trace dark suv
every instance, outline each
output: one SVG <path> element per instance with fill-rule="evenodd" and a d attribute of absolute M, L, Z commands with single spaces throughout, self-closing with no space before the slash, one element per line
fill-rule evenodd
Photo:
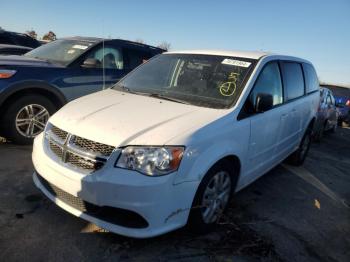
<path fill-rule="evenodd" d="M 0 134 L 12 141 L 19 144 L 26 144 L 31 143 L 33 138 L 43 130 L 49 117 L 67 102 L 81 96 L 109 87 L 133 69 L 153 56 L 163 52 L 163 49 L 124 40 L 114 39 L 105 40 L 98 38 L 72 37 L 57 40 L 35 49 L 23 56 L 0 56 Z"/>
<path fill-rule="evenodd" d="M 26 53 L 35 48 L 39 47 L 41 44 L 39 41 L 25 34 L 18 33 L 14 32 L 5 31 L 0 29 L 0 55 L 22 55 Z"/>
<path fill-rule="evenodd" d="M 0 30 L 0 44 L 13 45 L 28 47 L 32 48 L 36 48 L 42 45 L 41 44 L 38 40 L 37 40 L 25 34 L 24 34 L 13 32 L 8 31 Z"/>

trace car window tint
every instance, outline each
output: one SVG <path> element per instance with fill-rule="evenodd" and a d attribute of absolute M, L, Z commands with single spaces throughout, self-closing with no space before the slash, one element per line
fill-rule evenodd
<path fill-rule="evenodd" d="M 304 70 L 305 76 L 306 92 L 309 93 L 315 91 L 319 89 L 319 83 L 317 75 L 312 65 L 308 64 L 303 64 L 303 68 Z"/>
<path fill-rule="evenodd" d="M 255 109 L 256 98 L 259 93 L 270 94 L 273 96 L 273 105 L 277 105 L 283 103 L 283 97 L 282 84 L 279 67 L 277 62 L 273 62 L 266 65 L 258 77 L 258 78 L 250 95 L 250 101 Z"/>
<path fill-rule="evenodd" d="M 152 57 L 151 53 L 149 52 L 135 49 L 131 49 L 125 48 L 123 51 L 124 55 L 124 59 L 126 64 L 126 67 L 129 69 L 133 69 L 141 64 L 145 62 Z"/>
<path fill-rule="evenodd" d="M 328 95 L 326 101 L 327 105 L 330 105 L 331 103 L 331 99 L 330 95 Z"/>
<path fill-rule="evenodd" d="M 301 96 L 304 95 L 304 82 L 302 70 L 301 66 L 299 63 L 289 62 L 282 62 L 282 69 L 283 79 L 286 95 L 287 100 L 290 100 Z"/>
<path fill-rule="evenodd" d="M 123 59 L 121 51 L 119 49 L 112 47 L 105 46 L 105 48 L 101 47 L 91 53 L 88 57 L 89 58 L 93 58 L 99 61 L 102 68 L 102 64 L 105 68 L 110 69 L 123 69 Z"/>
<path fill-rule="evenodd" d="M 331 101 L 334 106 L 335 104 L 335 99 L 333 95 L 329 96 L 331 97 Z"/>
<path fill-rule="evenodd" d="M 0 44 L 10 44 L 10 45 L 14 44 L 14 43 L 10 37 L 5 34 L 0 34 Z"/>
<path fill-rule="evenodd" d="M 37 41 L 30 37 L 25 35 L 15 34 L 17 35 L 13 35 L 12 37 L 14 41 L 17 45 L 26 46 L 34 48 L 38 47 L 40 45 L 37 42 Z"/>

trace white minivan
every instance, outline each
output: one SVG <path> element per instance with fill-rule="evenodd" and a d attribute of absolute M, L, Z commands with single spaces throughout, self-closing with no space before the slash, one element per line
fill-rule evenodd
<path fill-rule="evenodd" d="M 310 138 L 319 102 L 319 85 L 314 68 L 310 62 L 294 57 L 256 52 L 208 51 L 167 52 L 153 58 L 127 75 L 112 88 L 74 100 L 65 106 L 51 117 L 44 132 L 35 138 L 32 157 L 35 169 L 33 177 L 36 186 L 49 198 L 65 210 L 105 229 L 122 235 L 139 238 L 153 237 L 182 227 L 188 223 L 194 230 L 201 231 L 211 229 L 228 205 L 233 194 L 248 185 L 288 157 L 293 164 L 302 164 L 310 147 Z"/>

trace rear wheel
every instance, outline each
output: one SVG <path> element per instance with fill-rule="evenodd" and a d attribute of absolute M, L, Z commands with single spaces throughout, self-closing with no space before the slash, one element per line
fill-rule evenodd
<path fill-rule="evenodd" d="M 322 125 L 316 134 L 314 138 L 315 141 L 317 142 L 321 142 L 322 139 L 324 135 L 325 126 L 323 125 Z"/>
<path fill-rule="evenodd" d="M 42 132 L 44 130 L 46 123 L 51 115 L 56 111 L 56 107 L 51 101 L 44 97 L 39 95 L 31 95 L 22 97 L 16 100 L 8 106 L 6 110 L 2 119 L 3 125 L 3 131 L 6 138 L 13 142 L 17 144 L 31 144 L 35 136 Z"/>
<path fill-rule="evenodd" d="M 232 169 L 232 164 L 228 161 L 221 161 L 214 165 L 206 174 L 199 186 L 194 199 L 189 219 L 189 225 L 191 230 L 198 233 L 204 233 L 211 230 L 219 220 L 222 214 L 227 208 L 236 184 L 236 177 Z"/>
<path fill-rule="evenodd" d="M 330 130 L 331 133 L 335 133 L 337 128 L 337 124 L 335 124 L 335 126 L 334 124 Z"/>
<path fill-rule="evenodd" d="M 301 141 L 297 150 L 289 156 L 288 161 L 290 164 L 298 166 L 302 165 L 304 162 L 308 153 L 311 143 L 312 128 L 308 127 Z"/>

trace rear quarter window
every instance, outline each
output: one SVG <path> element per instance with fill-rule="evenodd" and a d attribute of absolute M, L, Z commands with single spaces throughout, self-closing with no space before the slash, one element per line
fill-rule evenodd
<path fill-rule="evenodd" d="M 304 95 L 304 80 L 302 68 L 300 64 L 295 62 L 282 62 L 281 65 L 282 69 L 283 81 L 285 90 L 285 94 L 286 100 L 291 100 L 299 97 Z"/>
<path fill-rule="evenodd" d="M 319 90 L 319 83 L 317 75 L 315 70 L 312 65 L 308 64 L 303 64 L 303 67 L 305 75 L 306 93 L 310 93 Z"/>

